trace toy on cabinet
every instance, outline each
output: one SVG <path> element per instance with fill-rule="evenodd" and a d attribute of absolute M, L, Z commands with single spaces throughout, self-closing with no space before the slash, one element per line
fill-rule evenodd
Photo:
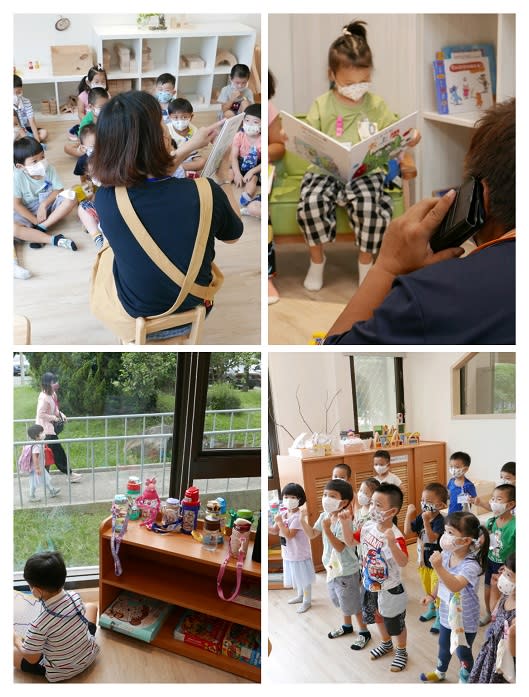
<path fill-rule="evenodd" d="M 152 50 L 145 40 L 142 45 L 142 72 L 146 72 L 154 70 L 154 64 L 152 56 Z"/>
<path fill-rule="evenodd" d="M 153 523 L 156 521 L 161 505 L 160 499 L 156 489 L 156 477 L 147 478 L 145 482 L 145 488 L 142 494 L 137 498 L 136 503 L 141 512 L 142 519 L 141 526 L 151 528 Z"/>
<path fill-rule="evenodd" d="M 238 63 L 237 57 L 231 52 L 227 50 L 223 49 L 218 49 L 215 60 L 215 66 L 218 67 L 222 65 L 226 65 L 232 67 Z"/>

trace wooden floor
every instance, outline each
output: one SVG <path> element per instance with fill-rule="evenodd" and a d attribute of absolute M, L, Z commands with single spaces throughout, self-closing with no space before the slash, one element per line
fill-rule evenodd
<path fill-rule="evenodd" d="M 324 275 L 324 285 L 320 291 L 316 292 L 305 290 L 303 283 L 309 264 L 309 255 L 306 246 L 302 243 L 289 243 L 276 245 L 277 274 L 274 281 L 282 299 L 278 303 L 268 306 L 268 320 L 269 344 L 276 345 L 294 344 L 299 345 L 308 345 L 314 332 L 326 332 L 334 322 L 357 288 L 358 277 L 357 262 L 358 254 L 353 242 L 337 242 L 324 246 L 327 259 Z"/>
<path fill-rule="evenodd" d="M 88 302 L 88 292 L 90 273 L 95 255 L 94 245 L 82 228 L 76 215 L 73 211 L 65 221 L 61 221 L 54 229 L 77 242 L 78 252 L 47 246 L 40 249 L 30 249 L 28 244 L 17 245 L 19 263 L 30 270 L 34 276 L 27 280 L 14 279 L 14 314 L 27 316 L 31 322 L 32 344 L 53 345 L 90 345 L 119 344 L 118 340 L 91 315 Z M 216 262 L 225 275 L 225 282 L 215 301 L 215 308 L 205 323 L 203 338 L 204 345 L 260 344 L 261 315 L 260 310 L 260 220 L 244 216 L 244 234 L 233 246 L 216 241 Z M 46 156 L 56 168 L 66 189 L 78 183 L 78 178 L 73 175 L 75 160 L 63 153 L 67 130 L 73 122 L 61 120 L 42 123 L 50 132 Z M 197 125 L 214 120 L 215 114 L 197 114 Z"/>
<path fill-rule="evenodd" d="M 77 683 L 91 684 L 106 683 L 136 684 L 147 683 L 223 683 L 232 684 L 237 683 L 254 684 L 242 678 L 206 665 L 151 646 L 147 643 L 135 640 L 112 631 L 98 628 L 96 638 L 101 650 L 94 664 L 83 673 L 67 682 L 68 684 Z M 14 671 L 14 683 L 46 683 L 46 679 Z M 86 591 L 79 591 L 85 602 L 97 602 L 97 591 Z"/>
<path fill-rule="evenodd" d="M 292 590 L 268 590 L 269 613 L 268 617 L 269 631 L 272 648 L 263 677 L 263 682 L 270 683 L 391 683 L 396 684 L 419 683 L 419 673 L 431 671 L 436 667 L 437 647 L 437 637 L 428 632 L 432 622 L 422 623 L 417 620 L 422 611 L 419 601 L 422 595 L 416 564 L 416 545 L 408 547 L 410 560 L 402 575 L 410 599 L 407 610 L 408 647 L 409 659 L 407 668 L 400 673 L 392 673 L 389 669 L 392 658 L 384 657 L 374 661 L 370 661 L 369 650 L 378 644 L 377 627 L 370 626 L 373 638 L 369 646 L 360 652 L 350 650 L 352 634 L 329 640 L 326 633 L 340 625 L 341 615 L 328 598 L 324 573 L 317 574 L 317 580 L 313 587 L 312 607 L 304 614 L 296 614 L 297 605 L 288 605 L 287 601 L 293 595 Z M 447 683 L 458 683 L 458 660 L 453 656 L 447 676 Z M 484 639 L 485 630 L 481 627 L 474 643 L 473 654 L 475 658 Z M 480 596 L 484 593 L 481 579 Z"/>

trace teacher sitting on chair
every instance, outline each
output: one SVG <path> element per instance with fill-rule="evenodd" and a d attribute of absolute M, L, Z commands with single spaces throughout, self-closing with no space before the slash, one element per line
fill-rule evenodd
<path fill-rule="evenodd" d="M 99 253 L 92 275 L 91 312 L 125 343 L 135 340 L 135 318 L 187 311 L 204 302 L 206 309 L 211 307 L 214 294 L 222 282 L 222 275 L 214 264 L 215 238 L 228 243 L 236 241 L 242 234 L 243 226 L 238 213 L 239 209 L 229 187 L 225 190 L 209 179 L 179 179 L 171 176 L 179 164 L 192 152 L 208 144 L 216 136 L 218 125 L 201 129 L 175 153 L 170 152 L 160 107 L 156 99 L 144 91 L 129 91 L 113 97 L 105 106 L 98 117 L 95 150 L 90 159 L 91 175 L 101 183 L 94 200 L 101 228 L 107 241 Z"/>

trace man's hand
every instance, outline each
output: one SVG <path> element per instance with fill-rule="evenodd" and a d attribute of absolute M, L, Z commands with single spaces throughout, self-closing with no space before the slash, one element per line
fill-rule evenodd
<path fill-rule="evenodd" d="M 402 215 L 394 219 L 388 227 L 384 235 L 376 266 L 395 277 L 399 275 L 410 273 L 429 264 L 461 256 L 465 251 L 459 247 L 447 249 L 434 254 L 429 245 L 429 240 L 444 218 L 455 198 L 455 191 L 451 190 L 441 198 L 430 198 L 420 201 L 411 207 Z"/>

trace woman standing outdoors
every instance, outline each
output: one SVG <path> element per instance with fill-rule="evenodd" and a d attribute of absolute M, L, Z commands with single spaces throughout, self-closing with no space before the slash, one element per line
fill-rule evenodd
<path fill-rule="evenodd" d="M 55 423 L 66 420 L 66 416 L 60 411 L 57 393 L 59 385 L 57 376 L 53 373 L 48 372 L 43 374 L 41 381 L 41 391 L 38 398 L 36 417 L 36 423 L 40 425 L 44 428 L 45 440 L 54 441 L 49 444 L 53 453 L 56 466 L 63 473 L 70 476 L 70 482 L 75 483 L 81 481 L 81 475 L 72 472 L 68 464 L 66 454 L 62 446 L 58 441 L 58 436 L 55 430 Z"/>

